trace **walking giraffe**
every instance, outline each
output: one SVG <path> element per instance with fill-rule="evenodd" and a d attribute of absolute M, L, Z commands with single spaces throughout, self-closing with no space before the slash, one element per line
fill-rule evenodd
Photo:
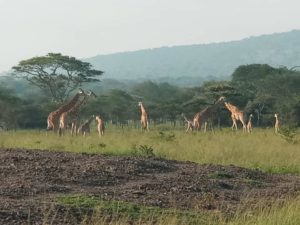
<path fill-rule="evenodd" d="M 78 135 L 80 133 L 84 136 L 86 136 L 87 133 L 90 133 L 90 125 L 95 116 L 93 114 L 90 118 L 80 125 L 77 131 Z"/>
<path fill-rule="evenodd" d="M 275 119 L 274 130 L 275 128 L 275 133 L 277 134 L 278 133 L 280 124 L 278 114 L 275 113 L 274 115 Z"/>
<path fill-rule="evenodd" d="M 182 112 L 182 115 L 184 119 L 187 124 L 187 127 L 186 132 L 191 131 L 193 131 L 194 125 L 193 126 L 193 121 L 192 120 L 188 120 L 184 114 Z"/>
<path fill-rule="evenodd" d="M 81 89 L 79 89 L 79 90 L 73 98 L 67 103 L 61 106 L 56 110 L 50 113 L 47 118 L 47 131 L 52 130 L 56 133 L 59 127 L 59 120 L 62 113 L 67 111 L 73 107 L 80 99 L 80 96 L 82 96 L 85 94 L 83 90 Z"/>
<path fill-rule="evenodd" d="M 139 101 L 138 106 L 140 106 L 141 112 L 141 119 L 140 121 L 141 125 L 141 129 L 144 130 L 149 130 L 149 123 L 147 113 L 144 107 L 142 102 L 140 102 Z"/>
<path fill-rule="evenodd" d="M 235 127 L 235 130 L 237 130 L 237 121 L 241 121 L 241 122 L 243 126 L 243 130 L 245 133 L 246 129 L 246 125 L 244 121 L 244 112 L 240 110 L 235 106 L 231 104 L 226 101 L 224 103 L 226 108 L 231 112 L 231 116 L 233 124 L 232 125 L 232 131 Z"/>
<path fill-rule="evenodd" d="M 213 105 L 209 106 L 208 106 L 200 112 L 196 113 L 193 119 L 193 125 L 194 129 L 199 130 L 201 127 L 203 123 L 204 125 L 204 132 L 208 131 L 207 130 L 207 125 L 209 124 L 211 128 L 212 132 L 213 130 L 213 116 L 216 110 L 220 105 L 222 103 L 225 101 L 225 97 L 223 96 L 221 96 Z"/>
<path fill-rule="evenodd" d="M 76 134 L 76 130 L 78 125 L 79 115 L 79 113 L 83 107 L 87 102 L 88 98 L 91 96 L 96 97 L 96 96 L 92 91 L 88 91 L 90 92 L 85 93 L 83 98 L 82 100 L 77 102 L 74 106 L 67 111 L 62 113 L 59 120 L 59 134 L 62 135 L 64 134 L 64 130 L 66 129 L 68 124 L 71 123 L 71 135 Z"/>
<path fill-rule="evenodd" d="M 252 133 L 252 121 L 253 115 L 251 114 L 250 113 L 248 122 L 246 126 L 247 130 L 248 133 Z"/>

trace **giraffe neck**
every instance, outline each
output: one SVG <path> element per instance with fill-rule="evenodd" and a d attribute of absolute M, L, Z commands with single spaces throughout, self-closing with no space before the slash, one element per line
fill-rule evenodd
<path fill-rule="evenodd" d="M 80 95 L 78 92 L 67 104 L 63 105 L 56 110 L 58 112 L 64 112 L 69 110 L 76 105 L 77 101 L 78 102 Z"/>
<path fill-rule="evenodd" d="M 231 104 L 227 102 L 225 102 L 225 107 L 232 113 L 235 111 L 233 110 L 237 107 L 235 107 Z"/>
<path fill-rule="evenodd" d="M 140 108 L 141 106 L 141 110 L 142 114 L 146 114 L 146 111 L 143 105 L 141 104 Z"/>
<path fill-rule="evenodd" d="M 83 99 L 81 101 L 77 101 L 77 102 L 71 109 L 70 107 L 69 113 L 73 113 L 75 114 L 79 112 L 82 107 L 86 104 L 88 96 L 86 94 Z"/>

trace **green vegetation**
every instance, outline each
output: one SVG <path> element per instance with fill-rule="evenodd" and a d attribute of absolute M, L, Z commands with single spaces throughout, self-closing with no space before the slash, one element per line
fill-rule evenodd
<path fill-rule="evenodd" d="M 92 220 L 91 224 L 98 224 L 99 219 L 108 218 L 113 221 L 121 221 L 125 222 L 132 221 L 138 222 L 147 221 L 162 221 L 166 217 L 175 219 L 179 222 L 186 222 L 189 224 L 196 224 L 207 223 L 209 220 L 214 221 L 213 217 L 217 217 L 217 213 L 216 215 L 205 213 L 200 214 L 187 211 L 183 211 L 174 209 L 162 209 L 158 207 L 143 206 L 131 203 L 124 202 L 112 200 L 110 201 L 106 201 L 99 198 L 90 196 L 82 195 L 78 195 L 74 196 L 61 196 L 56 198 L 56 202 L 66 206 L 88 210 L 93 210 Z"/>
<path fill-rule="evenodd" d="M 45 93 L 51 96 L 53 100 L 62 103 L 70 93 L 79 87 L 84 83 L 100 81 L 97 77 L 103 73 L 102 71 L 92 69 L 92 65 L 86 62 L 83 62 L 73 57 L 64 56 L 59 53 L 49 53 L 45 56 L 37 57 L 30 58 L 32 59 L 22 60 L 17 66 L 11 67 L 16 76 L 26 79 L 29 83 L 41 89 Z"/>
<path fill-rule="evenodd" d="M 64 206 L 88 210 L 92 210 L 92 214 L 91 218 L 84 220 L 82 224 L 90 224 L 94 225 L 107 224 L 115 225 L 132 224 L 150 224 L 161 225 L 166 224 L 171 225 L 188 224 L 233 225 L 248 225 L 252 224 L 261 225 L 273 225 L 277 224 L 292 225 L 298 225 L 300 222 L 300 216 L 299 212 L 300 208 L 300 201 L 299 197 L 295 199 L 290 199 L 284 202 L 280 201 L 276 201 L 269 207 L 265 207 L 263 202 L 257 204 L 257 206 L 253 209 L 241 210 L 231 217 L 225 216 L 217 212 L 203 213 L 199 213 L 184 211 L 173 209 L 163 209 L 156 207 L 143 206 L 135 204 L 117 201 L 105 201 L 99 198 L 82 195 L 75 196 L 61 196 L 56 199 L 56 203 Z"/>
<path fill-rule="evenodd" d="M 1 147 L 60 150 L 66 151 L 118 155 L 135 155 L 164 157 L 169 159 L 193 161 L 199 163 L 210 163 L 227 165 L 232 164 L 250 168 L 257 168 L 268 172 L 285 174 L 287 173 L 296 174 L 300 174 L 300 142 L 294 143 L 289 143 L 280 135 L 275 135 L 273 129 L 255 129 L 251 135 L 243 133 L 240 129 L 238 132 L 233 132 L 229 129 L 216 130 L 215 133 L 209 132 L 205 133 L 201 132 L 185 133 L 183 126 L 180 130 L 160 131 L 159 127 L 152 127 L 149 132 L 142 132 L 137 129 L 133 129 L 114 127 L 108 127 L 104 138 L 99 138 L 95 131 L 92 127 L 92 134 L 86 137 L 79 136 L 73 137 L 68 133 L 63 137 L 59 137 L 51 133 L 46 133 L 46 131 L 30 131 L 4 132 L 0 134 L 0 145 Z M 296 137 L 299 138 L 299 131 Z"/>
<path fill-rule="evenodd" d="M 279 114 L 280 121 L 283 126 L 292 127 L 296 127 L 300 125 L 300 72 L 283 68 L 276 69 L 266 65 L 255 64 L 251 65 L 243 66 L 238 67 L 232 75 L 232 81 L 212 81 L 204 83 L 202 86 L 193 88 L 181 88 L 173 86 L 167 83 L 157 83 L 149 81 L 133 85 L 127 89 L 104 89 L 94 86 L 93 91 L 97 94 L 97 98 L 90 101 L 83 109 L 81 113 L 82 119 L 89 118 L 92 114 L 101 116 L 105 121 L 109 121 L 122 127 L 138 127 L 139 109 L 137 105 L 138 101 L 143 101 L 152 124 L 160 124 L 160 126 L 167 126 L 171 123 L 175 128 L 183 122 L 182 112 L 189 118 L 193 117 L 196 113 L 211 105 L 221 96 L 226 96 L 227 100 L 236 105 L 245 112 L 245 117 L 254 114 L 253 121 L 254 126 L 265 127 L 271 127 L 274 123 L 274 113 Z M 11 129 L 22 128 L 40 128 L 44 129 L 46 126 L 46 119 L 49 113 L 59 107 L 51 101 L 51 96 L 42 94 L 38 89 L 31 89 L 29 85 L 19 87 L 19 81 L 14 84 L 23 90 L 23 92 L 19 90 L 17 93 L 5 87 L 13 87 L 9 79 L 4 78 L 2 88 L 0 85 L 0 102 L 3 109 L 0 113 L 0 122 L 5 123 L 7 128 Z M 220 107 L 215 113 L 214 118 L 214 123 L 226 128 L 231 125 L 230 113 L 224 107 Z"/>

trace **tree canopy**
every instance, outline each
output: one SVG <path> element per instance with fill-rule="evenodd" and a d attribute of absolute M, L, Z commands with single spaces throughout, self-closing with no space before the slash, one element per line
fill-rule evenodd
<path fill-rule="evenodd" d="M 44 92 L 52 97 L 53 100 L 59 102 L 63 102 L 68 96 L 71 92 L 79 87 L 84 83 L 100 81 L 98 77 L 103 73 L 102 71 L 93 69 L 91 64 L 87 62 L 83 62 L 75 58 L 76 57 L 65 56 L 59 53 L 49 53 L 45 56 L 34 57 L 26 60 L 21 60 L 17 66 L 12 67 L 15 76 L 19 77 L 24 78 L 32 84 L 40 88 Z"/>

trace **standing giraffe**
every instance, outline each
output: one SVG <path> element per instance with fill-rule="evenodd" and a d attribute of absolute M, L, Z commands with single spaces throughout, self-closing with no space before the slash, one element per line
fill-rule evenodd
<path fill-rule="evenodd" d="M 275 113 L 274 115 L 275 119 L 274 130 L 275 128 L 275 133 L 277 134 L 279 130 L 279 126 L 280 124 L 278 116 L 279 115 Z"/>
<path fill-rule="evenodd" d="M 231 104 L 226 101 L 224 103 L 226 108 L 231 112 L 231 116 L 233 124 L 232 125 L 232 131 L 235 127 L 235 130 L 237 130 L 237 122 L 235 121 L 241 121 L 241 122 L 243 126 L 243 130 L 245 133 L 246 129 L 246 125 L 244 121 L 244 112 L 240 110 L 235 106 Z"/>
<path fill-rule="evenodd" d="M 209 124 L 213 132 L 213 124 L 212 126 L 213 120 L 213 116 L 216 110 L 220 105 L 222 103 L 225 101 L 225 97 L 221 96 L 213 105 L 207 107 L 201 111 L 195 114 L 194 118 L 193 119 L 193 127 L 197 130 L 199 130 L 200 129 L 202 124 L 204 124 L 204 132 L 206 132 L 207 128 L 208 123 Z"/>
<path fill-rule="evenodd" d="M 248 122 L 246 126 L 247 130 L 248 133 L 252 133 L 252 121 L 253 115 L 251 114 L 250 113 Z"/>
<path fill-rule="evenodd" d="M 59 134 L 62 135 L 68 124 L 71 123 L 71 135 L 76 134 L 76 130 L 78 125 L 79 115 L 80 110 L 82 109 L 85 104 L 86 104 L 89 97 L 92 96 L 96 97 L 96 96 L 92 91 L 88 91 L 90 92 L 85 93 L 83 98 L 82 100 L 77 102 L 74 106 L 67 111 L 62 113 L 59 120 Z"/>
<path fill-rule="evenodd" d="M 194 125 L 193 126 L 193 121 L 192 120 L 188 120 L 184 114 L 182 114 L 182 115 L 184 119 L 187 124 L 187 127 L 186 132 L 191 131 L 193 131 Z"/>
<path fill-rule="evenodd" d="M 58 130 L 59 126 L 59 120 L 62 113 L 67 111 L 73 107 L 80 99 L 80 96 L 84 95 L 84 91 L 81 89 L 79 89 L 79 90 L 73 98 L 67 103 L 61 106 L 56 110 L 52 112 L 48 115 L 47 122 L 47 131 L 52 130 L 55 132 Z"/>
<path fill-rule="evenodd" d="M 140 106 L 141 112 L 141 121 L 140 119 L 141 125 L 141 129 L 144 130 L 149 130 L 149 125 L 147 113 L 144 107 L 142 102 L 140 102 L 139 101 L 138 106 Z"/>
<path fill-rule="evenodd" d="M 90 133 L 90 124 L 94 118 L 96 116 L 92 115 L 90 118 L 80 125 L 77 131 L 78 135 L 80 133 L 84 136 L 86 136 L 87 133 Z"/>
<path fill-rule="evenodd" d="M 100 116 L 96 116 L 95 118 L 97 123 L 97 129 L 99 136 L 99 137 L 104 136 L 104 132 L 105 128 L 104 121 Z"/>

